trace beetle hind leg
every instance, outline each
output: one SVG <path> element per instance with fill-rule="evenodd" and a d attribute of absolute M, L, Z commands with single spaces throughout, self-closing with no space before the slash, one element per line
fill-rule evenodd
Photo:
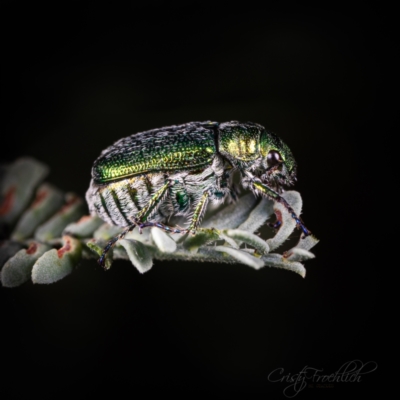
<path fill-rule="evenodd" d="M 159 222 L 154 222 L 148 221 L 142 222 L 138 219 L 135 219 L 135 222 L 138 227 L 140 233 L 142 233 L 142 229 L 148 227 L 156 227 L 161 229 L 165 231 L 165 232 L 186 234 L 189 230 L 188 229 L 174 228 L 170 227 Z"/>
<path fill-rule="evenodd" d="M 146 227 L 157 227 L 171 233 L 187 233 L 189 230 L 171 228 L 167 226 L 157 222 L 149 222 L 145 220 L 150 217 L 160 204 L 162 201 L 172 183 L 168 180 L 161 188 L 157 190 L 148 202 L 140 211 L 134 219 L 133 217 L 133 223 L 127 227 L 124 231 L 110 240 L 103 250 L 103 252 L 98 261 L 98 262 L 103 268 L 105 265 L 105 260 L 108 253 L 111 248 L 116 244 L 118 240 L 122 239 L 131 231 L 132 231 L 137 225 L 141 234 L 142 229 Z"/>
<path fill-rule="evenodd" d="M 204 192 L 196 206 L 192 216 L 190 225 L 188 229 L 188 232 L 195 234 L 197 229 L 200 224 L 205 212 L 206 208 L 209 198 L 209 192 L 207 191 L 205 192 Z"/>
<path fill-rule="evenodd" d="M 107 255 L 111 248 L 115 245 L 118 240 L 123 239 L 126 235 L 128 233 L 133 230 L 136 226 L 136 224 L 134 223 L 126 228 L 125 230 L 118 235 L 112 238 L 107 244 L 104 248 L 102 254 L 99 259 L 98 262 L 100 266 L 105 267 L 105 260 Z"/>

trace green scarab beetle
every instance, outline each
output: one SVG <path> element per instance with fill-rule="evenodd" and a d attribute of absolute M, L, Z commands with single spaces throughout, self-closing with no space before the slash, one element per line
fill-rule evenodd
<path fill-rule="evenodd" d="M 266 196 L 284 205 L 306 237 L 310 232 L 280 194 L 284 187 L 291 186 L 296 179 L 296 163 L 288 146 L 276 135 L 258 124 L 249 122 L 243 123 L 233 121 L 222 123 L 207 121 L 166 127 L 138 133 L 119 140 L 101 153 L 93 165 L 91 183 L 86 195 L 90 213 L 98 216 L 108 223 L 126 228 L 121 234 L 111 240 L 104 249 L 98 263 L 104 266 L 105 258 L 110 248 L 137 225 L 140 230 L 148 226 L 155 226 L 173 233 L 195 233 L 205 212 L 208 202 L 219 203 L 237 199 L 237 191 L 233 182 L 233 173 L 238 170 L 242 186 L 251 190 L 256 194 Z M 164 224 L 173 216 L 186 216 L 188 220 L 188 228 L 172 228 Z"/>

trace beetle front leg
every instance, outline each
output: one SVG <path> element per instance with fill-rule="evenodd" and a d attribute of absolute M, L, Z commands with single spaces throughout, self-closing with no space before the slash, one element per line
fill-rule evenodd
<path fill-rule="evenodd" d="M 311 233 L 305 226 L 301 220 L 294 211 L 287 201 L 278 193 L 261 182 L 261 180 L 249 174 L 246 175 L 250 178 L 250 184 L 254 191 L 264 195 L 282 204 L 287 210 L 291 216 L 295 221 L 297 225 L 302 231 L 304 233 L 304 237 L 309 236 Z"/>

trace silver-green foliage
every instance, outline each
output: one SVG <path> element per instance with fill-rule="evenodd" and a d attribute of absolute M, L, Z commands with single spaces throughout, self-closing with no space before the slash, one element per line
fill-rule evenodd
<path fill-rule="evenodd" d="M 31 158 L 23 158 L 4 168 L 0 189 L 0 224 L 11 229 L 11 238 L 2 242 L 0 248 L 1 283 L 7 287 L 15 287 L 31 279 L 35 283 L 47 284 L 58 281 L 73 271 L 82 258 L 98 258 L 108 241 L 123 230 L 118 227 L 108 225 L 98 218 L 83 215 L 87 212 L 83 199 L 72 193 L 63 194 L 60 190 L 46 183 L 41 183 L 48 173 L 48 167 Z M 114 259 L 128 259 L 142 274 L 152 268 L 153 260 L 174 260 L 239 263 L 258 269 L 267 266 L 286 269 L 305 276 L 304 261 L 315 257 L 309 250 L 319 241 L 313 236 L 298 240 L 297 245 L 281 254 L 273 252 L 284 244 L 295 229 L 295 222 L 283 206 L 268 199 L 258 199 L 248 192 L 236 202 L 208 213 L 196 235 L 170 235 L 157 228 L 144 229 L 142 233 L 134 229 L 110 251 L 106 261 L 106 269 L 110 268 Z M 281 216 L 282 225 L 274 236 L 266 240 L 255 234 L 274 213 Z M 283 195 L 299 216 L 302 206 L 302 200 L 298 192 L 288 190 Z"/>

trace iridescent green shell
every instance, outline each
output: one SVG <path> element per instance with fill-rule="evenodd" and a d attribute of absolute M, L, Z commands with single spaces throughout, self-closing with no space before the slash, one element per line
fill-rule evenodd
<path fill-rule="evenodd" d="M 189 170 L 196 169 L 210 165 L 216 152 L 216 148 L 213 128 L 219 124 L 211 122 L 192 122 L 187 124 L 156 129 L 132 135 L 118 141 L 104 151 L 95 162 L 92 171 L 93 180 L 98 183 L 106 183 L 150 172 Z"/>

